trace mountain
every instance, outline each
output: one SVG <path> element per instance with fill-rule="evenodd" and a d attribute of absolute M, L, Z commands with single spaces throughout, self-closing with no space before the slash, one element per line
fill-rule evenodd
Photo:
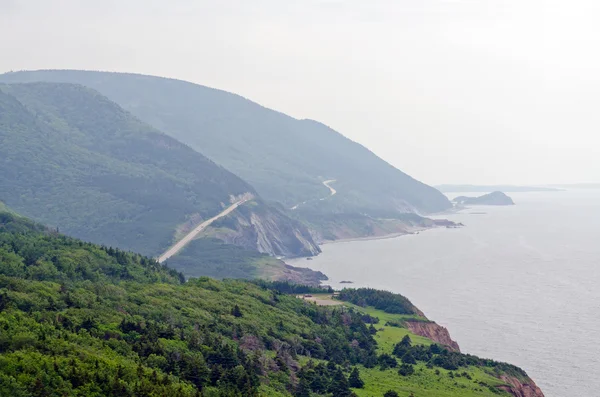
<path fill-rule="evenodd" d="M 463 205 L 502 205 L 502 206 L 515 204 L 513 200 L 503 192 L 496 191 L 488 194 L 477 197 L 472 197 L 460 196 L 453 199 L 453 202 Z"/>
<path fill-rule="evenodd" d="M 426 318 L 404 296 L 368 289 L 344 290 L 335 302 L 327 291 L 285 283 L 237 281 L 218 281 L 205 277 L 186 281 L 182 275 L 145 256 L 83 242 L 8 213 L 0 214 L 0 395 L 19 397 L 57 396 L 106 396 L 110 397 L 159 396 L 189 397 L 264 396 L 350 396 L 352 392 L 359 396 L 381 396 L 390 390 L 425 397 L 453 396 L 472 397 L 512 396 L 544 397 L 542 392 L 523 370 L 514 366 L 461 353 L 454 348 L 436 340 L 440 338 L 452 344 L 447 331 Z M 318 306 L 294 295 L 318 293 L 333 306 Z"/>
<path fill-rule="evenodd" d="M 360 214 L 362 223 L 356 229 L 376 219 L 395 219 L 407 213 L 431 213 L 451 208 L 451 203 L 439 191 L 412 178 L 384 161 L 364 147 L 350 140 L 327 126 L 313 120 L 299 120 L 261 106 L 237 95 L 179 80 L 131 74 L 78 71 L 36 71 L 10 73 L 0 76 L 0 81 L 10 82 L 48 81 L 77 83 L 96 89 L 141 119 L 202 153 L 250 183 L 264 199 L 280 202 L 286 209 L 295 208 L 294 213 L 298 218 L 325 229 L 336 227 L 335 223 L 349 219 L 345 227 L 356 222 L 356 216 Z M 323 184 L 329 179 L 337 194 L 330 196 L 330 187 Z M 323 215 L 339 214 L 335 219 L 323 221 Z"/>
<path fill-rule="evenodd" d="M 309 255 L 320 252 L 305 227 L 275 208 L 270 208 L 247 182 L 185 145 L 142 122 L 99 93 L 83 86 L 57 83 L 0 84 L 0 198 L 12 209 L 23 215 L 53 226 L 68 234 L 89 241 L 155 256 L 164 251 L 183 233 L 201 221 L 217 214 L 239 197 L 250 195 L 254 223 L 244 224 L 247 233 L 253 233 L 263 239 L 283 241 L 270 251 L 249 238 L 239 243 L 243 248 L 275 255 Z M 258 211 L 269 214 L 270 229 L 254 227 L 263 220 Z"/>
<path fill-rule="evenodd" d="M 440 191 L 444 193 L 471 192 L 484 192 L 484 193 L 497 191 L 510 192 L 555 192 L 563 190 L 552 187 L 518 186 L 512 185 L 456 185 L 446 184 L 444 185 L 440 185 L 434 186 Z"/>

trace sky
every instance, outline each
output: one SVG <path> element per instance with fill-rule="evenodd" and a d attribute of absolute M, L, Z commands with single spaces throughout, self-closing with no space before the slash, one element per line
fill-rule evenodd
<path fill-rule="evenodd" d="M 85 69 L 143 73 L 181 79 L 233 92 L 297 118 L 310 118 L 324 123 L 365 146 L 395 166 L 426 183 L 529 184 L 600 182 L 600 23 L 600 2 L 587 0 L 305 0 L 0 0 L 0 72 L 29 69 Z"/>

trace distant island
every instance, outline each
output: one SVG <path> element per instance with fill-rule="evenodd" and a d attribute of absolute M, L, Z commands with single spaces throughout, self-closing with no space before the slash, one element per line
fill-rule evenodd
<path fill-rule="evenodd" d="M 514 201 L 508 196 L 504 192 L 496 191 L 482 196 L 476 197 L 472 197 L 460 196 L 453 199 L 453 202 L 459 205 L 515 205 Z"/>
<path fill-rule="evenodd" d="M 494 192 L 498 191 L 503 192 L 553 192 L 562 191 L 565 189 L 560 189 L 556 187 L 538 187 L 526 186 L 504 185 L 458 185 L 444 184 L 435 186 L 441 193 L 458 192 Z"/>

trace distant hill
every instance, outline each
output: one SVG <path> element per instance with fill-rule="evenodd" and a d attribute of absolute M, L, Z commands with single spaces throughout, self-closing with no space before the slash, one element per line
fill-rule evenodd
<path fill-rule="evenodd" d="M 435 186 L 439 191 L 444 193 L 477 192 L 492 192 L 496 191 L 509 192 L 552 192 L 561 191 L 562 189 L 551 187 L 516 186 L 514 185 L 454 185 L 447 184 L 443 185 L 439 185 Z"/>
<path fill-rule="evenodd" d="M 280 202 L 287 209 L 306 202 L 296 210 L 299 218 L 320 221 L 322 214 L 363 214 L 366 220 L 374 217 L 391 218 L 407 213 L 429 213 L 441 211 L 452 207 L 447 198 L 435 189 L 414 179 L 387 163 L 365 148 L 319 122 L 308 120 L 299 120 L 266 108 L 237 95 L 178 80 L 130 74 L 77 71 L 37 71 L 11 73 L 0 76 L 0 81 L 9 82 L 47 81 L 78 83 L 96 89 L 141 119 L 202 153 L 250 183 L 264 199 Z M 335 180 L 336 195 L 329 197 L 329 188 L 323 185 L 324 180 Z"/>
<path fill-rule="evenodd" d="M 142 122 L 96 91 L 79 85 L 50 83 L 0 85 L 0 196 L 10 208 L 25 216 L 55 227 L 68 234 L 89 241 L 155 256 L 167 248 L 182 231 L 193 226 L 196 219 L 210 218 L 229 205 L 233 197 L 248 193 L 255 194 L 254 206 L 270 214 L 274 226 L 256 231 L 253 224 L 244 226 L 267 239 L 279 238 L 287 243 L 280 246 L 284 252 L 268 252 L 275 255 L 286 254 L 310 255 L 318 250 L 305 227 L 276 209 L 267 207 L 248 183 L 187 146 Z M 259 249 L 256 243 L 246 243 L 244 248 Z M 287 236 L 279 236 L 284 224 Z M 256 224 L 260 224 L 260 217 L 256 216 Z"/>
<path fill-rule="evenodd" d="M 496 191 L 488 194 L 477 197 L 470 197 L 460 196 L 453 199 L 453 202 L 463 205 L 513 205 L 515 204 L 513 200 L 503 192 Z"/>

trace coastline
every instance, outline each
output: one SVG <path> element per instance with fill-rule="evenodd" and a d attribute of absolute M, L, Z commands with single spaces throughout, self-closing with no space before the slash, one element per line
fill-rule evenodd
<path fill-rule="evenodd" d="M 352 242 L 367 241 L 378 240 L 391 239 L 404 236 L 411 235 L 415 235 L 421 232 L 429 230 L 434 228 L 419 228 L 413 231 L 401 232 L 391 233 L 382 235 L 374 236 L 357 237 L 347 238 L 335 240 L 326 240 L 318 244 L 319 246 L 326 245 L 341 243 Z"/>
<path fill-rule="evenodd" d="M 403 231 L 387 233 L 376 235 L 360 237 L 355 237 L 343 238 L 335 240 L 324 240 L 317 243 L 320 246 L 342 243 L 357 242 L 361 242 L 392 239 L 410 235 L 417 235 L 428 230 L 440 228 L 460 228 L 465 226 L 461 223 L 457 223 L 444 219 L 428 218 L 432 222 L 427 225 L 406 225 Z M 331 281 L 328 275 L 322 272 L 314 270 L 309 263 L 313 258 L 318 257 L 320 254 L 309 256 L 287 257 L 278 258 L 285 264 L 288 269 L 302 270 L 311 272 L 318 276 L 316 278 L 308 282 L 312 285 L 327 285 L 326 282 Z M 459 212 L 452 209 L 449 210 L 452 212 Z"/>

